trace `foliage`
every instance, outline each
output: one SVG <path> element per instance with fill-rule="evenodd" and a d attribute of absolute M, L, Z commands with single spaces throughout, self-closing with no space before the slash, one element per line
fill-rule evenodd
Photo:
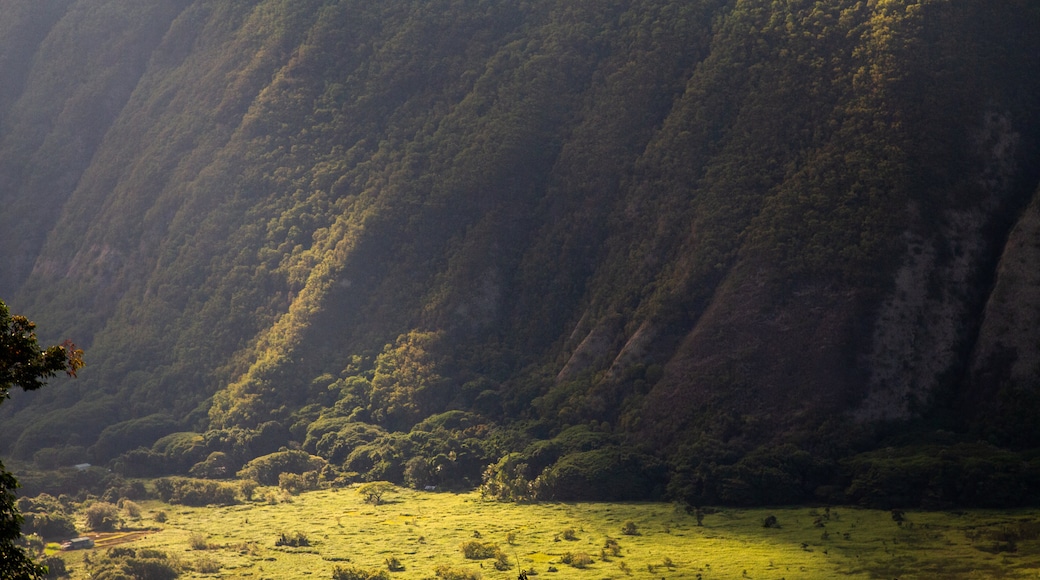
<path fill-rule="evenodd" d="M 389 482 L 383 481 L 372 481 L 364 484 L 357 488 L 357 493 L 363 497 L 368 504 L 379 505 L 382 501 L 383 497 L 387 493 L 395 490 L 396 486 Z"/>
<path fill-rule="evenodd" d="M 576 570 L 559 562 L 564 553 L 587 552 L 596 561 L 587 568 L 597 576 L 622 575 L 621 561 L 637 576 L 652 565 L 660 578 L 671 559 L 677 577 L 711 575 L 721 577 L 770 577 L 780 561 L 793 569 L 822 570 L 828 577 L 864 574 L 882 578 L 921 574 L 931 577 L 999 576 L 1011 566 L 1023 570 L 1035 569 L 1040 559 L 1040 540 L 1036 509 L 997 512 L 990 510 L 905 510 L 901 528 L 893 522 L 891 510 L 873 510 L 852 506 L 799 506 L 746 509 L 714 508 L 706 526 L 697 527 L 694 517 L 668 503 L 640 502 L 511 503 L 480 500 L 477 492 L 432 494 L 401 488 L 393 510 L 372 509 L 359 494 L 330 489 L 296 495 L 291 503 L 253 504 L 232 508 L 153 505 L 167 510 L 170 519 L 163 527 L 127 545 L 141 559 L 144 546 L 155 547 L 190 565 L 201 553 L 188 551 L 191 532 L 221 540 L 205 554 L 225 564 L 224 574 L 247 568 L 249 562 L 262 562 L 266 576 L 291 577 L 306 569 L 329 577 L 335 565 L 388 570 L 383 561 L 392 553 L 438 554 L 436 559 L 417 558 L 407 562 L 406 577 L 433 577 L 438 566 L 490 576 L 497 562 L 468 560 L 459 548 L 462 540 L 474 539 L 486 544 L 507 529 L 523 530 L 508 549 L 514 579 L 520 570 L 536 569 L 544 578 L 549 554 L 563 575 Z M 300 548 L 274 546 L 277 538 L 288 521 L 305 522 L 311 546 Z M 624 536 L 622 556 L 616 556 L 600 534 L 614 533 L 627 521 L 640 522 L 640 536 Z M 553 542 L 553 536 L 567 529 L 576 529 L 577 542 Z M 83 552 L 61 552 L 73 569 L 80 570 Z M 699 559 L 689 559 L 690 544 L 712 546 Z M 783 527 L 765 529 L 763 522 L 771 514 Z M 475 530 L 485 530 L 485 538 L 468 538 Z M 995 559 L 989 550 L 1006 549 Z M 1018 545 L 1015 552 L 1006 551 L 1011 541 Z"/>
<path fill-rule="evenodd" d="M 1036 184 L 1039 11 L 1027 2 L 680 0 L 617 2 L 219 2 L 85 3 L 14 0 L 0 14 L 0 176 L 1 289 L 92 342 L 92 365 L 79 386 L 54 385 L 51 397 L 27 397 L 5 407 L 0 427 L 0 450 L 49 468 L 93 460 L 128 478 L 182 475 L 219 480 L 245 468 L 265 486 L 325 468 L 269 458 L 295 442 L 330 465 L 329 478 L 471 488 L 504 500 L 659 497 L 665 483 L 661 460 L 672 466 L 671 495 L 689 503 L 757 504 L 812 500 L 820 487 L 851 488 L 857 502 L 933 501 L 925 497 L 883 498 L 872 479 L 932 489 L 937 501 L 1022 501 L 1009 464 L 978 468 L 995 493 L 969 490 L 975 459 L 947 474 L 921 460 L 895 469 L 877 457 L 836 464 L 861 449 L 819 453 L 830 437 L 812 433 L 821 415 L 841 416 L 861 400 L 883 300 L 903 294 L 901 267 L 932 265 L 918 276 L 930 297 L 906 310 L 906 335 L 950 353 L 950 369 L 921 352 L 908 352 L 895 373 L 913 385 L 943 376 L 961 402 L 997 393 L 991 419 L 980 420 L 972 403 L 944 416 L 961 433 L 975 426 L 1008 445 L 1028 445 L 1036 417 L 1031 387 L 978 384 L 960 345 L 975 344 L 973 323 L 948 332 L 929 304 L 959 320 L 982 320 L 1000 249 Z M 48 364 L 76 372 L 76 351 L 69 345 Z M 61 476 L 63 484 L 95 487 L 91 474 Z M 742 427 L 712 432 L 732 412 Z M 715 458 L 709 440 L 731 448 Z M 984 137 L 986 118 L 1002 129 Z"/>
<path fill-rule="evenodd" d="M 302 474 L 284 473 L 279 475 L 278 487 L 294 495 L 305 491 L 309 491 L 319 489 L 320 485 L 318 471 L 310 471 Z"/>
<path fill-rule="evenodd" d="M 228 505 L 236 502 L 238 488 L 235 484 L 186 478 L 163 478 L 155 481 L 155 490 L 160 499 L 169 503 L 194 506 L 217 505 Z"/>
<path fill-rule="evenodd" d="M 88 565 L 91 577 L 106 580 L 118 580 L 130 578 L 153 580 L 173 580 L 180 575 L 180 570 L 168 557 L 166 553 L 154 550 L 138 550 L 120 547 L 107 550 L 102 556 Z"/>
<path fill-rule="evenodd" d="M 441 565 L 436 568 L 435 573 L 436 577 L 445 580 L 481 580 L 481 574 L 475 571 L 457 568 L 445 565 Z"/>
<path fill-rule="evenodd" d="M 47 379 L 63 370 L 73 377 L 83 365 L 82 352 L 70 342 L 44 349 L 40 347 L 35 334 L 35 324 L 23 316 L 11 315 L 5 303 L 0 300 L 0 404 L 9 397 L 10 389 L 17 386 L 25 390 L 39 389 Z M 40 578 L 44 570 L 31 561 L 28 555 L 16 542 L 20 537 L 23 520 L 16 506 L 14 492 L 18 483 L 0 462 L 0 575 L 15 578 Z"/>
<path fill-rule="evenodd" d="M 248 462 L 238 473 L 238 477 L 251 479 L 262 485 L 278 485 L 280 476 L 285 473 L 294 474 L 301 474 L 307 472 L 320 470 L 324 465 L 324 461 L 321 457 L 312 456 L 302 450 L 284 450 L 259 457 Z"/>
<path fill-rule="evenodd" d="M 471 540 L 461 544 L 460 549 L 465 557 L 469 559 L 481 559 L 496 558 L 502 552 L 498 545 L 490 542 L 486 543 L 475 540 Z"/>
<path fill-rule="evenodd" d="M 20 497 L 15 505 L 24 518 L 22 529 L 23 534 L 37 534 L 45 539 L 54 540 L 70 538 L 76 536 L 76 527 L 71 513 L 72 507 L 66 495 L 64 502 L 48 494 L 41 494 L 33 498 L 25 497 Z"/>
<path fill-rule="evenodd" d="M 564 563 L 579 569 L 584 569 L 594 563 L 593 557 L 585 552 L 566 552 L 561 557 L 561 561 Z"/>
<path fill-rule="evenodd" d="M 876 508 L 891 508 L 922 507 L 932 509 L 945 509 L 953 506 L 1008 507 L 1031 505 L 1037 501 L 1036 485 L 1040 480 L 1040 464 L 1019 454 L 995 448 L 985 443 L 946 446 L 922 445 L 887 449 L 856 455 L 844 461 L 843 466 L 847 471 L 850 482 L 845 494 L 855 503 Z"/>
<path fill-rule="evenodd" d="M 35 512 L 22 512 L 24 517 L 22 528 L 23 534 L 37 534 L 46 539 L 54 540 L 70 538 L 76 536 L 76 526 L 72 518 L 62 513 L 52 514 Z"/>
<path fill-rule="evenodd" d="M 275 546 L 302 547 L 310 546 L 309 538 L 301 532 L 297 532 L 289 534 L 282 532 L 275 542 Z"/>
<path fill-rule="evenodd" d="M 107 532 L 116 530 L 122 526 L 123 521 L 119 514 L 119 510 L 117 506 L 113 504 L 104 502 L 97 502 L 88 507 L 84 512 L 86 528 L 96 531 Z"/>
<path fill-rule="evenodd" d="M 378 570 L 367 570 L 353 566 L 336 566 L 333 571 L 332 580 L 388 580 L 390 577 L 386 571 Z"/>

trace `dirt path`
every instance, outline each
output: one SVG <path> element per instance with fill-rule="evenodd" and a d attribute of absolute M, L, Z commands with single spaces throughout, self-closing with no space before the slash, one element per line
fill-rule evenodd
<path fill-rule="evenodd" d="M 108 548 L 137 540 L 159 530 L 134 530 L 132 531 L 113 532 L 107 533 L 88 534 L 85 536 L 94 540 L 95 544 L 95 548 Z"/>

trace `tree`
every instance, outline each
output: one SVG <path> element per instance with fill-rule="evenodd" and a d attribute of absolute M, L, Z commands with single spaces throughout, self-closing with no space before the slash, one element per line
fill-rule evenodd
<path fill-rule="evenodd" d="M 62 371 L 73 377 L 83 365 L 82 352 L 69 341 L 44 349 L 39 346 L 34 330 L 36 325 L 23 316 L 11 315 L 5 303 L 0 300 L 0 403 L 7 399 L 11 388 L 17 386 L 27 391 L 40 388 L 50 378 Z M 24 549 L 17 544 L 21 536 L 21 525 L 23 520 L 15 505 L 17 481 L 0 463 L 0 577 L 16 579 L 41 579 L 46 573 L 46 568 L 34 563 Z"/>
<path fill-rule="evenodd" d="M 358 488 L 358 493 L 364 497 L 365 501 L 374 505 L 379 505 L 384 494 L 392 490 L 396 487 L 391 483 L 386 481 L 374 481 L 365 484 Z"/>

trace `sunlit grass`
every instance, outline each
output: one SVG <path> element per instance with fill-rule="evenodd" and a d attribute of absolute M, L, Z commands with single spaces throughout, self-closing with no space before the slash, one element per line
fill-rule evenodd
<path fill-rule="evenodd" d="M 890 512 L 844 508 L 723 509 L 705 516 L 701 527 L 693 517 L 669 504 L 639 503 L 615 504 L 574 503 L 508 504 L 482 500 L 477 493 L 455 494 L 398 490 L 388 494 L 383 505 L 369 505 L 352 489 L 317 491 L 290 497 L 269 488 L 257 494 L 262 501 L 225 507 L 192 508 L 143 501 L 143 524 L 162 528 L 125 546 L 162 549 L 188 568 L 183 578 L 330 578 L 336 565 L 386 570 L 388 559 L 396 558 L 405 568 L 390 575 L 399 580 L 432 578 L 440 565 L 479 572 L 484 579 L 516 579 L 519 565 L 538 574 L 532 578 L 575 579 L 673 578 L 710 579 L 739 578 L 770 579 L 841 578 L 1037 578 L 1040 573 L 1040 543 L 1031 531 L 1040 528 L 1037 512 L 909 512 L 900 526 Z M 495 570 L 494 560 L 466 560 L 459 546 L 473 540 L 497 544 L 512 565 L 509 570 Z M 65 552 L 74 578 L 86 578 L 82 552 Z M 275 546 L 282 533 L 307 537 L 308 546 Z M 1013 547 L 1001 541 L 1001 530 L 1023 532 Z M 580 569 L 563 562 L 588 554 L 593 562 Z M 148 518 L 163 510 L 169 519 L 160 526 Z M 762 523 L 768 515 L 775 515 L 779 528 L 765 528 Z M 611 537 L 620 549 L 616 556 L 606 546 Z M 220 572 L 202 573 L 195 570 L 213 569 L 216 562 Z M 203 536 L 203 551 L 192 547 Z"/>

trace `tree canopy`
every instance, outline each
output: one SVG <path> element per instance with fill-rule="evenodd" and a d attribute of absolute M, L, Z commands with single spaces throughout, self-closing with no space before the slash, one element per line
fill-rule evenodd
<path fill-rule="evenodd" d="M 63 371 L 72 376 L 83 366 L 82 351 L 69 342 L 41 349 L 34 331 L 36 325 L 23 316 L 11 315 L 4 301 L 0 301 L 0 403 L 9 397 L 10 389 L 17 386 L 25 390 L 34 390 L 42 387 L 46 380 Z M 32 562 L 29 556 L 17 543 L 21 536 L 22 518 L 15 505 L 17 481 L 0 463 L 0 577 L 18 580 L 42 578 L 46 572 L 44 568 Z"/>

